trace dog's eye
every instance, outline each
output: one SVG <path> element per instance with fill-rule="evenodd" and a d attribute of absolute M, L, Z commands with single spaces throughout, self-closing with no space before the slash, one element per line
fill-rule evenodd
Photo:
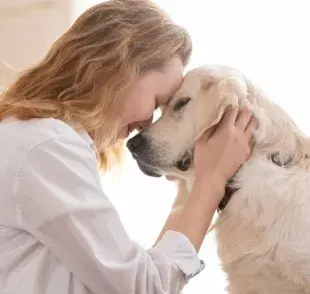
<path fill-rule="evenodd" d="M 174 111 L 178 111 L 188 104 L 191 99 L 192 98 L 186 97 L 184 98 L 183 98 L 179 100 L 174 104 L 173 109 Z"/>
<path fill-rule="evenodd" d="M 276 152 L 269 155 L 268 158 L 272 163 L 280 167 L 288 167 L 292 160 L 293 159 L 289 156 L 285 156 L 282 158 L 281 158 L 279 153 L 277 152 Z"/>

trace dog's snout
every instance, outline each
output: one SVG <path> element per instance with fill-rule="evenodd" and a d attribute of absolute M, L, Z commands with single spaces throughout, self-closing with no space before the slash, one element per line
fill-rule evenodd
<path fill-rule="evenodd" d="M 136 154 L 140 152 L 144 149 L 146 140 L 142 134 L 138 134 L 129 140 L 128 141 L 126 145 L 130 152 L 134 154 Z"/>

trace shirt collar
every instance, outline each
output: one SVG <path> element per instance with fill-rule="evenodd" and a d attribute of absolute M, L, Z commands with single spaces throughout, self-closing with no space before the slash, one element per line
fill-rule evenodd
<path fill-rule="evenodd" d="M 80 129 L 78 133 L 83 140 L 92 148 L 95 149 L 95 145 L 93 140 L 92 139 L 86 131 L 85 129 Z"/>

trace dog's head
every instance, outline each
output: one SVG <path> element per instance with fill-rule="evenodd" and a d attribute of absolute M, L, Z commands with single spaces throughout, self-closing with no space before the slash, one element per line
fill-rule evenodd
<path fill-rule="evenodd" d="M 202 67 L 191 70 L 185 75 L 184 80 L 180 88 L 166 106 L 163 107 L 161 117 L 153 124 L 128 141 L 127 146 L 143 172 L 150 176 L 173 175 L 182 178 L 187 178 L 193 176 L 193 160 L 194 142 L 201 136 L 203 132 L 217 124 L 221 119 L 226 109 L 231 106 L 241 105 L 242 106 L 249 106 L 255 103 L 255 98 L 251 93 L 246 80 L 238 71 L 224 66 L 215 66 L 213 67 Z"/>
<path fill-rule="evenodd" d="M 162 115 L 157 121 L 128 141 L 127 145 L 142 171 L 146 174 L 152 176 L 171 175 L 186 180 L 190 187 L 194 178 L 193 153 L 195 140 L 205 131 L 218 124 L 227 108 L 231 106 L 247 107 L 251 108 L 258 122 L 258 128 L 254 133 L 255 146 L 252 153 L 251 159 L 244 164 L 237 174 L 227 186 L 225 195 L 219 206 L 220 211 L 224 208 L 233 194 L 237 191 L 238 197 L 234 197 L 227 210 L 240 216 L 240 207 L 248 207 L 242 213 L 249 219 L 262 223 L 273 218 L 281 201 L 287 203 L 282 194 L 289 193 L 281 188 L 281 183 L 287 179 L 298 182 L 302 178 L 310 171 L 310 141 L 298 128 L 283 109 L 269 100 L 263 92 L 238 71 L 225 66 L 197 67 L 187 73 L 181 86 L 169 103 L 163 109 Z M 291 196 L 297 194 L 292 192 Z"/>

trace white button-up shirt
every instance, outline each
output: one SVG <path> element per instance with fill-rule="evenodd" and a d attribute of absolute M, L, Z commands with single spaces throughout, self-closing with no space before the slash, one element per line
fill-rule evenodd
<path fill-rule="evenodd" d="M 78 133 L 65 123 L 54 119 L 34 119 L 29 121 L 7 120 L 0 122 L 0 249 L 0 294 L 80 294 L 84 293 L 131 294 L 180 293 L 187 279 L 199 272 L 203 267 L 192 244 L 183 234 L 169 230 L 157 245 L 147 251 L 129 238 L 115 209 L 102 190 L 99 171 L 97 169 L 95 152 L 92 147 L 93 142 L 86 132 Z"/>

